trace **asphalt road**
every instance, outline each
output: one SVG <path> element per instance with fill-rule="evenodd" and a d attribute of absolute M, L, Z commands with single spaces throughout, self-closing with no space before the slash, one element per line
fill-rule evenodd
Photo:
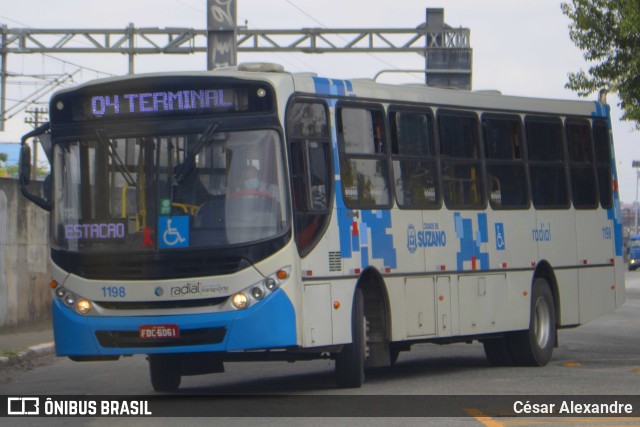
<path fill-rule="evenodd" d="M 415 345 L 410 352 L 402 352 L 395 367 L 370 371 L 362 389 L 335 389 L 333 377 L 333 361 L 296 362 L 226 363 L 226 373 L 183 378 L 179 394 L 184 395 L 303 395 L 349 396 L 376 395 L 384 396 L 403 395 L 522 395 L 637 395 L 640 388 L 640 272 L 627 272 L 627 302 L 617 311 L 578 328 L 559 331 L 559 347 L 555 349 L 552 361 L 544 368 L 492 367 L 487 364 L 481 344 L 457 344 L 441 346 L 430 344 Z M 66 359 L 49 356 L 15 367 L 0 370 L 0 395 L 153 395 L 149 379 L 148 366 L 144 356 L 135 356 L 115 362 L 77 363 Z M 348 419 L 328 418 L 330 425 L 441 425 L 444 420 L 436 418 L 354 418 Z M 225 418 L 224 424 L 207 419 L 136 419 L 139 426 L 184 424 L 193 425 L 245 425 L 256 418 Z M 580 418 L 572 421 L 547 421 L 535 418 L 531 425 L 640 425 L 640 418 L 620 420 Z M 446 425 L 517 425 L 507 419 L 499 420 L 479 417 L 446 419 Z M 327 418 L 288 418 L 292 425 L 326 425 Z M 84 425 L 108 425 L 105 418 L 72 420 Z M 260 418 L 260 425 L 283 425 L 283 419 Z M 42 419 L 20 419 L 20 425 L 40 425 Z M 61 425 L 64 418 L 48 419 L 47 424 Z M 127 425 L 126 419 L 115 419 L 115 425 Z M 523 425 L 523 420 L 518 419 L 518 426 Z"/>

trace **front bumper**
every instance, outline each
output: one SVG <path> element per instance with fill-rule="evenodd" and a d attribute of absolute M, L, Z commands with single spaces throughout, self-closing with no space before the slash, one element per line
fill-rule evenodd
<path fill-rule="evenodd" d="M 57 356 L 107 356 L 160 353 L 215 352 L 284 348 L 296 345 L 296 317 L 294 307 L 284 291 L 278 290 L 267 299 L 245 310 L 206 314 L 149 316 L 134 316 L 102 317 L 82 316 L 69 309 L 60 300 L 53 298 L 53 323 L 56 352 Z M 180 332 L 180 338 L 145 340 L 138 338 L 139 327 L 143 325 L 168 325 L 178 325 Z"/>

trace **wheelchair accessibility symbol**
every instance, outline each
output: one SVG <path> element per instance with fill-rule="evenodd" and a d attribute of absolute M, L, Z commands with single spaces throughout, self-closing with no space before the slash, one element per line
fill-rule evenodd
<path fill-rule="evenodd" d="M 505 244 L 504 227 L 503 223 L 495 223 L 496 249 L 500 251 L 505 250 Z"/>
<path fill-rule="evenodd" d="M 189 247 L 189 216 L 159 216 L 159 232 L 158 239 L 160 248 L 170 248 Z"/>

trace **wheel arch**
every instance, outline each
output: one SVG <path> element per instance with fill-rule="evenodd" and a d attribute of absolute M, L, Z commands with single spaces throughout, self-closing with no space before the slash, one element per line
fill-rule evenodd
<path fill-rule="evenodd" d="M 384 278 L 375 267 L 368 267 L 361 273 L 356 285 L 356 289 L 361 289 L 364 297 L 365 309 L 365 315 L 370 325 L 370 332 L 373 332 L 372 337 L 376 334 L 381 334 L 380 338 L 390 342 L 391 320 L 389 296 Z"/>

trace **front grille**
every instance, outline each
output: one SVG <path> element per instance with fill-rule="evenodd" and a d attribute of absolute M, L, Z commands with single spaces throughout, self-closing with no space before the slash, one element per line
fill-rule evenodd
<path fill-rule="evenodd" d="M 166 301 L 136 301 L 132 302 L 110 301 L 95 301 L 95 304 L 105 309 L 118 310 L 134 310 L 157 309 L 168 309 L 191 308 L 216 306 L 224 303 L 229 297 L 219 297 L 216 298 L 184 300 Z"/>
<path fill-rule="evenodd" d="M 225 258 L 215 257 L 194 257 L 182 259 L 178 262 L 166 259 L 140 260 L 131 259 L 129 260 L 118 257 L 118 259 L 95 259 L 96 263 L 86 262 L 77 266 L 75 273 L 81 277 L 97 279 L 124 280 L 152 279 L 198 277 L 212 275 L 221 275 L 230 274 L 241 269 L 242 259 L 238 257 Z"/>
<path fill-rule="evenodd" d="M 238 256 L 221 255 L 204 251 L 194 251 L 165 254 L 110 254 L 106 253 L 101 255 L 52 251 L 52 260 L 63 269 L 83 278 L 98 280 L 152 280 L 210 276 L 231 274 L 249 267 L 250 263 L 242 257 Z"/>
<path fill-rule="evenodd" d="M 139 331 L 97 331 L 96 336 L 101 346 L 108 348 L 150 348 L 214 344 L 222 342 L 226 334 L 226 328 L 222 327 L 218 328 L 210 328 L 183 330 L 180 331 L 180 337 L 176 338 L 146 339 L 139 339 Z"/>

